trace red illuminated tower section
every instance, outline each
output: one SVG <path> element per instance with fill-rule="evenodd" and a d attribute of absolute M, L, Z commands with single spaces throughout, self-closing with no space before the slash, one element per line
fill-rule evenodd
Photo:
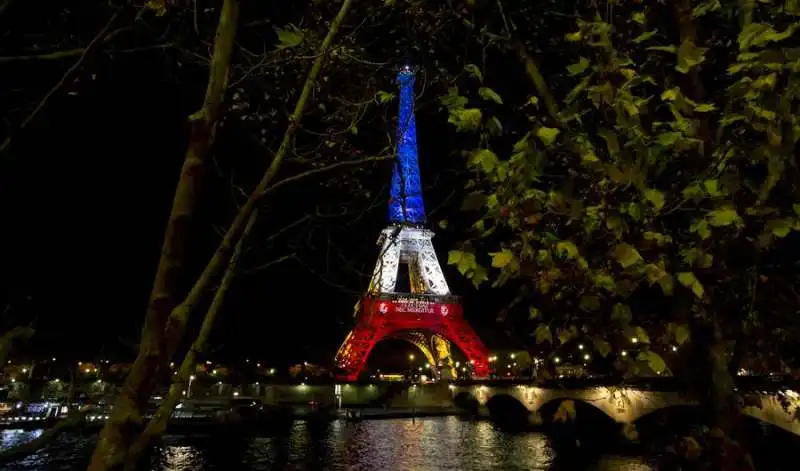
<path fill-rule="evenodd" d="M 334 359 L 340 380 L 355 381 L 364 369 L 368 355 L 378 342 L 388 337 L 402 337 L 420 333 L 439 336 L 453 344 L 466 355 L 475 377 L 488 377 L 488 350 L 463 317 L 463 309 L 459 298 L 451 294 L 432 244 L 433 232 L 427 228 L 418 165 L 413 91 L 414 75 L 410 68 L 404 67 L 398 75 L 400 90 L 400 104 L 397 157 L 394 167 L 389 206 L 389 226 L 382 231 L 377 245 L 381 248 L 368 291 L 356 306 L 356 325 L 348 335 Z M 397 292 L 398 273 L 402 269 L 408 271 L 409 292 Z"/>

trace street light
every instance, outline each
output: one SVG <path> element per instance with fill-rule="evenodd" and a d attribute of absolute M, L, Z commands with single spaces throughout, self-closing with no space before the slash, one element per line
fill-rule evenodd
<path fill-rule="evenodd" d="M 189 380 L 187 388 L 187 398 L 190 398 L 191 396 L 191 390 L 192 382 L 196 379 L 195 375 L 191 375 L 189 378 Z"/>

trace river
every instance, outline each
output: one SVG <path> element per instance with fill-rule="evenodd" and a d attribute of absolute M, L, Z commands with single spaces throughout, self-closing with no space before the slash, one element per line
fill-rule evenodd
<path fill-rule="evenodd" d="M 540 433 L 512 434 L 502 431 L 488 421 L 471 422 L 454 417 L 439 418 L 374 420 L 351 423 L 336 421 L 326 426 L 310 426 L 305 422 L 295 422 L 284 435 L 277 437 L 190 437 L 166 436 L 152 456 L 150 470 L 158 471 L 327 470 L 457 470 L 461 471 L 520 470 L 576 471 L 583 470 L 647 471 L 659 469 L 657 460 L 651 457 L 611 454 L 584 454 L 574 451 L 558 453 L 547 436 Z M 87 436 L 66 435 L 37 454 L 7 466 L 0 470 L 72 471 L 85 469 L 95 439 Z M 32 438 L 41 432 L 2 430 L 2 449 Z"/>

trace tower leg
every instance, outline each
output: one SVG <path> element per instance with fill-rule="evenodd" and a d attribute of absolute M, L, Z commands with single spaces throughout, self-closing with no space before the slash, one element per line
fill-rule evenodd
<path fill-rule="evenodd" d="M 368 355 L 379 338 L 375 329 L 367 323 L 363 322 L 358 322 L 354 328 L 348 335 L 337 353 L 335 359 L 335 363 L 339 371 L 337 376 L 340 380 L 347 381 L 357 381 L 359 375 L 365 367 Z"/>
<path fill-rule="evenodd" d="M 440 265 L 430 237 L 419 241 L 418 261 L 421 273 L 427 287 L 428 292 L 438 295 L 445 295 L 450 293 L 449 287 L 447 283 Z"/>
<path fill-rule="evenodd" d="M 370 293 L 392 293 L 395 291 L 397 280 L 400 261 L 400 244 L 395 227 L 384 230 L 381 247 L 381 252 L 377 263 L 374 269 L 369 290 Z"/>

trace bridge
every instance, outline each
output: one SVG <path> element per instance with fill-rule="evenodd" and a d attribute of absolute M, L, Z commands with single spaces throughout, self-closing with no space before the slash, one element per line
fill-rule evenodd
<path fill-rule="evenodd" d="M 666 408 L 698 405 L 675 380 L 651 380 L 612 384 L 602 381 L 591 383 L 584 382 L 540 384 L 499 380 L 410 385 L 398 383 L 303 385 L 265 385 L 260 388 L 265 404 L 306 404 L 311 401 L 343 407 L 356 407 L 379 404 L 393 407 L 429 409 L 453 407 L 475 399 L 481 408 L 492 409 L 492 403 L 513 401 L 529 412 L 538 412 L 549 406 L 553 408 L 567 399 L 577 404 L 586 404 L 600 411 L 618 424 L 633 424 L 649 414 Z M 739 384 L 739 393 L 743 400 L 743 414 L 773 425 L 800 437 L 800 385 L 767 382 Z"/>

